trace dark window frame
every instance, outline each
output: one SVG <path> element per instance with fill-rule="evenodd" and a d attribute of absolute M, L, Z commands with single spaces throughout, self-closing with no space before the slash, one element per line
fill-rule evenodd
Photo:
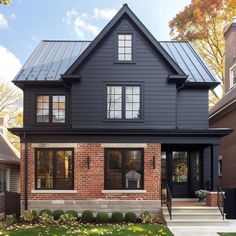
<path fill-rule="evenodd" d="M 123 30 L 125 31 L 117 31 L 114 35 L 114 63 L 117 64 L 135 64 L 136 62 L 136 35 L 135 31 L 127 31 Z M 132 60 L 128 61 L 118 60 L 118 35 L 121 34 L 128 34 L 132 35 Z"/>
<path fill-rule="evenodd" d="M 144 190 L 144 148 L 105 148 L 104 151 L 104 190 Z M 140 188 L 125 188 L 125 157 L 124 152 L 127 151 L 135 151 L 133 150 L 137 150 L 141 151 L 141 181 Z M 107 182 L 106 175 L 107 177 L 107 172 L 106 168 L 108 160 L 107 156 L 108 156 L 107 152 L 112 150 L 120 150 L 122 154 L 122 165 L 121 169 L 122 179 L 122 188 L 115 188 L 117 189 L 107 187 Z"/>
<path fill-rule="evenodd" d="M 54 190 L 74 190 L 74 149 L 72 148 L 35 148 L 35 190 L 43 190 L 47 191 Z M 52 151 L 53 153 L 53 183 L 55 182 L 54 178 L 56 175 L 56 164 L 55 166 L 56 161 L 56 157 L 55 153 L 58 151 L 71 151 L 72 153 L 72 187 L 70 188 L 56 188 L 54 187 L 49 189 L 45 188 L 39 188 L 37 187 L 38 175 L 38 171 L 37 152 L 39 151 Z"/>
<path fill-rule="evenodd" d="M 134 122 L 141 123 L 139 122 L 143 123 L 144 121 L 144 86 L 143 82 L 105 82 L 104 85 L 104 105 L 105 103 L 104 112 L 104 122 L 113 122 L 136 123 Z M 121 86 L 122 88 L 122 118 L 108 118 L 107 115 L 107 87 L 110 86 Z M 139 86 L 140 88 L 140 118 L 126 118 L 126 108 L 125 95 L 126 97 L 125 88 L 129 86 Z"/>
<path fill-rule="evenodd" d="M 45 126 L 49 125 L 50 126 L 54 125 L 57 126 L 64 126 L 68 124 L 69 116 L 68 118 L 69 105 L 69 101 L 68 94 L 64 93 L 41 93 L 39 94 L 35 94 L 34 111 L 34 124 L 42 126 L 41 125 Z M 61 123 L 53 122 L 53 96 L 65 96 L 65 122 Z M 38 122 L 37 119 L 37 97 L 39 96 L 49 96 L 49 122 Z"/>

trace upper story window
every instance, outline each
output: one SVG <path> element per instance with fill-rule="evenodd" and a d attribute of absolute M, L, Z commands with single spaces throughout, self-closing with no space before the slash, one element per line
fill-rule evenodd
<path fill-rule="evenodd" d="M 233 66 L 230 70 L 230 87 L 231 87 L 235 86 L 236 82 L 236 66 Z"/>
<path fill-rule="evenodd" d="M 36 98 L 36 122 L 39 123 L 65 123 L 65 114 L 66 114 L 65 110 L 66 100 L 66 96 L 64 95 L 38 95 Z"/>
<path fill-rule="evenodd" d="M 133 46 L 132 48 L 133 42 L 133 35 L 131 34 L 118 34 L 118 61 L 122 61 L 126 62 L 134 60 L 133 59 Z"/>
<path fill-rule="evenodd" d="M 139 85 L 108 85 L 107 88 L 107 119 L 123 119 L 127 120 L 131 119 L 141 119 L 141 86 Z"/>

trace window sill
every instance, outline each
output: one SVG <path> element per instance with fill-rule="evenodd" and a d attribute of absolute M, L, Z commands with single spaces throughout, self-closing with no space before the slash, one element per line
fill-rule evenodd
<path fill-rule="evenodd" d="M 146 190 L 103 190 L 100 192 L 105 194 L 112 193 L 129 193 L 133 194 L 138 193 L 146 193 Z"/>
<path fill-rule="evenodd" d="M 51 193 L 49 194 L 54 193 L 76 193 L 79 191 L 75 190 L 32 190 L 31 193 L 39 193 L 48 194 Z"/>

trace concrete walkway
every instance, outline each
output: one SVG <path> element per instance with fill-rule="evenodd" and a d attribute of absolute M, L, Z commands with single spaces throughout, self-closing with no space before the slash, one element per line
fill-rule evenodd
<path fill-rule="evenodd" d="M 221 232 L 232 232 L 236 233 L 236 220 L 231 220 L 230 222 L 230 226 L 189 226 L 170 226 L 168 227 L 175 236 L 220 236 L 216 233 Z"/>

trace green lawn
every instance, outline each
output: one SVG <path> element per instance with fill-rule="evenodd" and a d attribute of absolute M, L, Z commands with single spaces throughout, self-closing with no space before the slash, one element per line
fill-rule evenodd
<path fill-rule="evenodd" d="M 14 229 L 2 232 L 0 235 L 11 236 L 48 236 L 46 235 L 55 236 L 59 235 L 68 236 L 94 236 L 98 235 L 109 236 L 107 235 L 132 236 L 174 236 L 166 227 L 162 226 L 148 224 L 144 225 L 140 225 L 136 224 L 132 225 L 100 225 L 82 226 L 77 224 L 73 226 L 47 226 L 49 227 L 43 226 L 27 226 L 19 228 L 14 228 Z"/>
<path fill-rule="evenodd" d="M 236 233 L 217 233 L 221 236 L 236 236 Z"/>

